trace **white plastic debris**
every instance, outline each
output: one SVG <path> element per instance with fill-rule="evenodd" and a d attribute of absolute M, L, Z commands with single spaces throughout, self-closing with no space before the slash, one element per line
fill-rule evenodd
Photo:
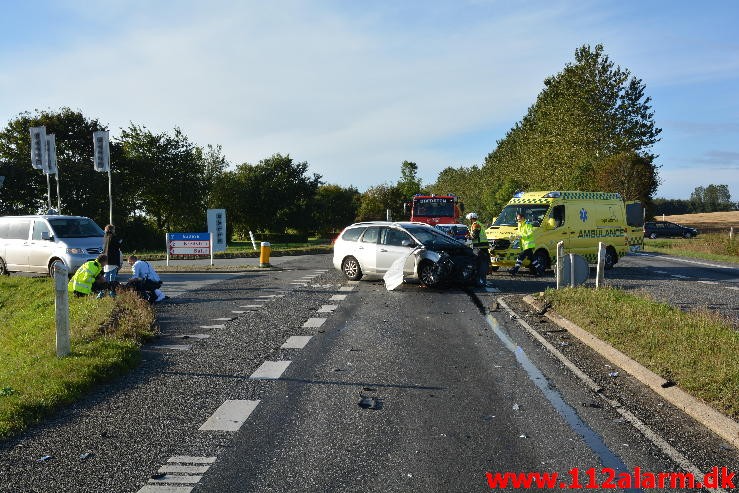
<path fill-rule="evenodd" d="M 393 290 L 402 285 L 405 263 L 408 257 L 404 256 L 395 260 L 383 277 L 387 290 L 389 291 Z"/>

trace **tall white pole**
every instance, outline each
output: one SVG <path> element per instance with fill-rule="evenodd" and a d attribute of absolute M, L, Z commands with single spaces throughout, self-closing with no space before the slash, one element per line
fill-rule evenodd
<path fill-rule="evenodd" d="M 48 209 L 52 209 L 51 195 L 51 191 L 50 178 L 48 173 L 45 173 L 46 176 L 47 186 Z"/>
<path fill-rule="evenodd" d="M 563 286 L 561 286 L 563 274 L 564 247 L 564 243 L 565 242 L 561 241 L 557 243 L 557 259 L 556 282 L 556 289 L 559 289 Z"/>
<path fill-rule="evenodd" d="M 599 241 L 598 247 L 596 284 L 596 289 L 600 288 L 604 282 L 604 270 L 605 252 L 604 243 Z"/>
<path fill-rule="evenodd" d="M 113 225 L 113 209 L 112 188 L 112 176 L 111 171 L 112 165 L 108 167 L 109 189 L 109 224 Z"/>
<path fill-rule="evenodd" d="M 214 248 L 213 237 L 213 233 L 211 230 L 210 235 L 210 265 L 213 266 L 214 264 Z"/>
<path fill-rule="evenodd" d="M 60 192 L 59 173 L 57 169 L 57 174 L 56 172 L 55 177 L 57 192 L 57 204 L 58 202 L 57 212 L 62 215 L 61 205 Z"/>
<path fill-rule="evenodd" d="M 165 240 L 166 260 L 166 266 L 169 266 L 170 254 L 170 250 L 169 233 L 165 233 Z"/>
<path fill-rule="evenodd" d="M 56 353 L 58 357 L 63 357 L 69 354 L 71 350 L 69 316 L 69 303 L 67 283 L 68 283 L 68 271 L 65 265 L 60 262 L 55 262 L 53 274 L 55 281 L 55 309 L 56 331 Z"/>

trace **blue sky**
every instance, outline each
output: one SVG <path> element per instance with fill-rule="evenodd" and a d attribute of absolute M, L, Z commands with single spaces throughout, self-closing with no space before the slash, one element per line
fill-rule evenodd
<path fill-rule="evenodd" d="M 131 121 L 159 132 L 178 126 L 197 144 L 221 144 L 230 163 L 254 162 L 280 151 L 308 164 L 327 181 L 360 188 L 398 180 L 402 160 L 416 161 L 424 183 L 433 182 L 441 168 L 479 164 L 534 101 L 546 77 L 560 71 L 580 45 L 602 43 L 611 59 L 643 80 L 653 101 L 656 124 L 664 130 L 656 147 L 662 183 L 657 195 L 684 199 L 698 185 L 728 184 L 735 200 L 739 197 L 739 2 L 625 1 L 499 1 L 495 0 L 417 1 L 115 1 L 87 2 L 68 0 L 30 2 L 0 0 L 0 126 L 23 111 L 68 106 L 109 125 L 114 136 Z"/>

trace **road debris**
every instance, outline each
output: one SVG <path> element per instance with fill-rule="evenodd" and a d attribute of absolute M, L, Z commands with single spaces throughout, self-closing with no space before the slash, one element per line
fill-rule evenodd
<path fill-rule="evenodd" d="M 94 454 L 90 452 L 85 452 L 87 453 L 80 454 L 79 459 L 82 460 L 86 460 L 94 456 Z"/>
<path fill-rule="evenodd" d="M 363 409 L 377 410 L 381 410 L 383 406 L 382 400 L 376 397 L 364 396 L 360 394 L 361 399 L 357 405 Z"/>
<path fill-rule="evenodd" d="M 520 408 L 520 406 L 516 403 L 514 403 L 512 407 L 512 408 L 514 411 L 518 411 Z"/>
<path fill-rule="evenodd" d="M 617 371 L 613 371 L 608 373 L 608 376 L 614 378 L 619 376 L 619 372 Z"/>
<path fill-rule="evenodd" d="M 36 462 L 45 462 L 50 460 L 54 458 L 53 456 L 49 455 L 45 455 L 36 460 Z"/>

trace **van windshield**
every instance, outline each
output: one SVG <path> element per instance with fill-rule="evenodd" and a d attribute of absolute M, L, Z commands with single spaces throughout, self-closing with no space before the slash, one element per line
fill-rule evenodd
<path fill-rule="evenodd" d="M 54 232 L 55 238 L 74 238 L 97 237 L 104 237 L 104 232 L 93 220 L 86 218 L 56 218 L 48 220 Z"/>
<path fill-rule="evenodd" d="M 520 211 L 524 216 L 534 227 L 539 227 L 544 219 L 549 208 L 549 204 L 516 204 L 506 206 L 497 217 L 492 226 L 517 226 L 516 214 Z"/>

